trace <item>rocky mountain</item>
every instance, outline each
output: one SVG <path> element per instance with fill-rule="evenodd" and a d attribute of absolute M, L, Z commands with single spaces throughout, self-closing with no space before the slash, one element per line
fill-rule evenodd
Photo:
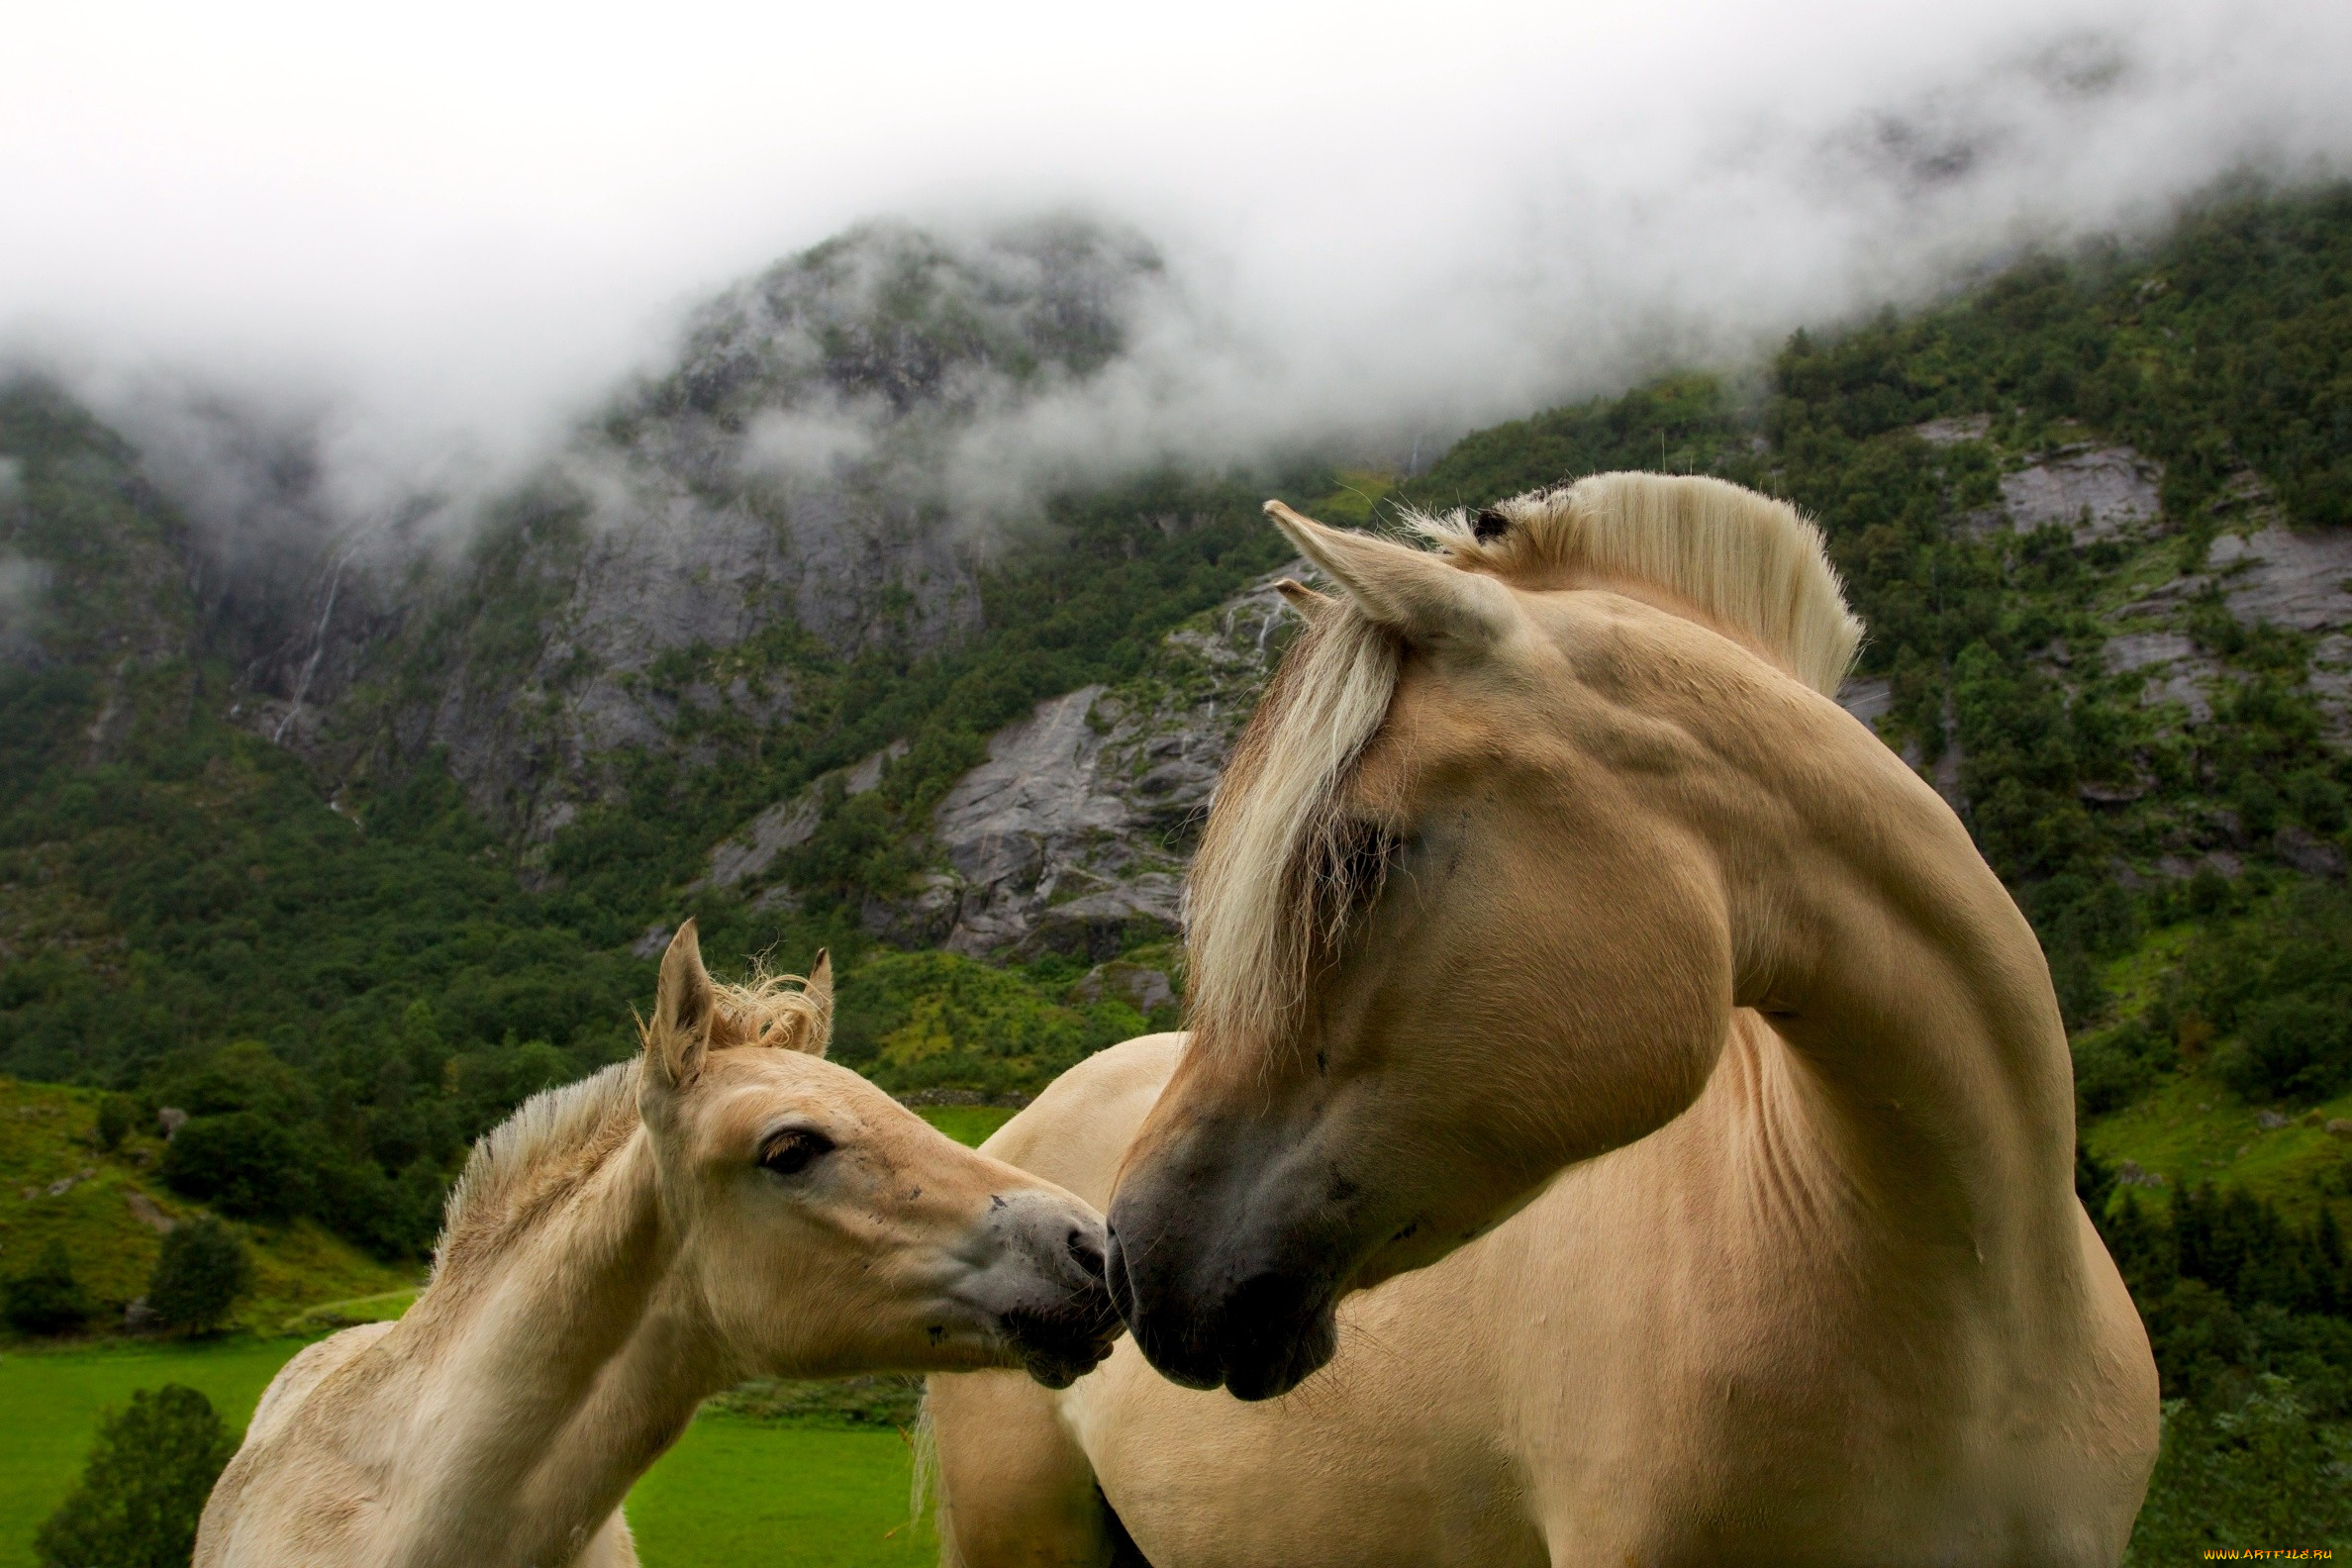
<path fill-rule="evenodd" d="M 486 919 L 627 964 L 692 911 L 716 951 L 880 942 L 1060 971 L 1167 941 L 1181 924 L 1180 877 L 1208 793 L 1284 634 L 1267 582 L 1285 552 L 1255 513 L 1266 492 L 1359 526 L 1392 504 L 1472 505 L 1604 466 L 1710 470 L 1790 496 L 1821 520 L 1873 635 L 1845 701 L 1953 799 L 2045 933 L 2077 1017 L 2100 1007 L 2102 967 L 2175 888 L 2200 877 L 2333 876 L 2342 862 L 2352 618 L 2343 541 L 2323 525 L 2335 427 L 2323 380 L 2246 345 L 2331 341 L 2328 283 L 2352 244 L 2329 196 L 2233 208 L 2145 254 L 2022 266 L 1937 309 L 1790 341 L 1759 403 L 1692 374 L 1473 434 L 1422 474 L 1149 475 L 1074 489 L 1031 485 L 1027 526 L 1005 513 L 1007 461 L 978 463 L 991 431 L 1106 372 L 1165 287 L 1147 245 L 1098 227 L 1049 225 L 952 241 L 884 225 L 855 232 L 727 291 L 688 325 L 670 369 L 620 392 L 530 483 L 494 499 L 455 544 L 429 495 L 364 531 L 334 515 L 300 432 L 202 409 L 137 446 L 49 390 L 20 385 L 0 408 L 0 628 L 12 651 L 15 777 L 57 812 L 19 825 L 24 872 L 0 891 L 14 952 L 58 955 L 43 931 L 89 931 L 86 953 L 181 945 L 223 976 L 305 934 L 274 855 L 342 866 L 330 833 L 361 830 L 338 886 L 421 876 L 505 912 Z M 106 1032 L 40 1000 L 39 1061 L 74 1062 Z M 484 1003 L 450 1033 L 578 1038 Z M 70 769 L 116 766 L 144 806 L 84 794 Z M 137 826 L 152 839 L 106 852 L 130 879 L 97 880 L 91 844 Z M 152 1039 L 221 1027 L 157 1004 Z"/>
<path fill-rule="evenodd" d="M 972 433 L 1100 372 L 1160 284 L 1159 259 L 1136 236 L 1063 219 L 953 240 L 895 224 L 865 225 L 726 291 L 691 317 L 669 371 L 625 390 L 516 493 L 468 505 L 422 493 L 377 519 L 331 518 L 303 438 L 216 406 L 176 411 L 167 432 L 193 517 L 191 577 L 206 591 L 212 644 L 237 658 L 237 722 L 299 754 L 339 785 L 405 771 L 429 752 L 441 756 L 473 806 L 524 843 L 542 846 L 590 805 L 614 796 L 620 756 L 697 754 L 686 735 L 723 721 L 769 732 L 789 727 L 802 701 L 792 656 L 920 658 L 966 643 L 986 625 L 979 573 L 1035 529 L 1038 506 L 1029 477 L 997 463 L 975 483 Z M 668 681 L 664 662 L 756 644 L 724 678 Z"/>

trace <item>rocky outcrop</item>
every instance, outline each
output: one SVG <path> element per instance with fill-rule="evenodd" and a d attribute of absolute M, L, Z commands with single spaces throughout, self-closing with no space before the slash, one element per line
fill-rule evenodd
<path fill-rule="evenodd" d="M 1090 686 L 1047 702 L 989 739 L 987 760 L 958 781 L 932 813 L 931 833 L 943 866 L 914 900 L 875 909 L 875 924 L 904 939 L 933 940 L 965 953 L 1052 950 L 1107 956 L 1140 933 L 1175 931 L 1180 926 L 1183 873 L 1218 775 L 1279 653 L 1287 610 L 1272 583 L 1306 571 L 1296 562 L 1166 636 L 1144 674 L 1118 687 Z"/>
<path fill-rule="evenodd" d="M 2050 525 L 2066 529 L 2079 545 L 2134 536 L 2160 521 L 2162 466 L 2124 443 L 2077 442 L 2032 455 L 1999 478 L 2000 505 L 1966 513 L 1957 520 L 1961 532 L 1982 539 L 2008 528 L 2025 534 Z M 1935 421 L 1913 428 L 1913 433 L 1935 445 L 1986 440 L 1992 427 L 1989 415 Z"/>
<path fill-rule="evenodd" d="M 2003 507 L 2011 525 L 2022 533 L 2050 525 L 2068 528 L 2079 544 L 2117 538 L 2159 518 L 2161 467 L 2124 444 L 2064 447 L 2000 478 Z"/>

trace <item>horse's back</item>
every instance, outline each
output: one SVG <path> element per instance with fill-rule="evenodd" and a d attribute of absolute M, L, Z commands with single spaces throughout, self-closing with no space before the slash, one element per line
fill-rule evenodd
<path fill-rule="evenodd" d="M 1121 1158 L 1179 1061 L 1188 1036 L 1173 1032 L 1134 1037 L 1094 1054 L 1055 1079 L 1031 1105 L 1010 1120 L 982 1145 L 982 1151 L 1065 1188 L 1099 1210 L 1107 1207 Z"/>
<path fill-rule="evenodd" d="M 201 1519 L 193 1559 L 194 1568 L 213 1568 L 223 1564 L 274 1560 L 270 1552 L 248 1539 L 254 1525 L 247 1507 L 257 1485 L 273 1481 L 271 1472 L 280 1468 L 277 1440 L 322 1384 L 395 1328 L 393 1322 L 356 1324 L 306 1347 L 282 1367 L 264 1391 L 239 1448 L 212 1491 Z"/>
<path fill-rule="evenodd" d="M 1107 1508 L 1090 1462 L 1065 1421 L 1056 1396 L 1020 1372 L 993 1371 L 931 1377 L 926 1411 L 938 1441 L 938 1515 L 943 1562 L 953 1568 L 1103 1568 L 1133 1560 L 1120 1524 Z M 1176 1065 L 1187 1036 L 1170 1033 L 1137 1037 L 1107 1048 L 1064 1073 L 983 1144 L 981 1151 L 1060 1185 L 1099 1209 L 1106 1206 L 1123 1152 Z"/>
<path fill-rule="evenodd" d="M 297 1421 L 315 1399 L 337 1399 L 331 1380 L 397 1327 L 393 1321 L 354 1325 L 308 1346 L 289 1361 L 266 1387 L 239 1447 L 209 1497 L 200 1524 L 191 1568 L 276 1568 L 276 1564 L 372 1561 L 367 1520 L 373 1492 L 317 1432 L 335 1428 L 333 1419 L 297 1428 Z M 573 1568 L 637 1568 L 634 1538 L 618 1508 L 585 1545 Z"/>

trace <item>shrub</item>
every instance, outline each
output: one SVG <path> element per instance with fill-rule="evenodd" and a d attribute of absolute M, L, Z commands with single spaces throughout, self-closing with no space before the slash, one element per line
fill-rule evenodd
<path fill-rule="evenodd" d="M 2129 1028 L 2079 1036 L 2073 1043 L 2078 1103 L 2083 1116 L 2100 1116 L 2134 1101 L 2154 1083 L 2157 1073 L 2144 1029 Z"/>
<path fill-rule="evenodd" d="M 147 1288 L 147 1305 L 164 1326 L 194 1333 L 214 1329 L 226 1319 L 235 1301 L 251 1287 L 251 1262 L 240 1240 L 217 1221 L 201 1220 L 177 1226 L 164 1236 L 160 1254 Z"/>
<path fill-rule="evenodd" d="M 191 1560 L 197 1527 L 206 1499 L 237 1444 L 203 1393 L 168 1383 L 157 1391 L 135 1391 L 129 1408 L 103 1421 L 80 1483 L 40 1527 L 34 1543 L 35 1558 L 46 1568 L 182 1568 Z"/>
<path fill-rule="evenodd" d="M 2264 1376 L 2236 1407 L 2212 1412 L 2191 1400 L 2167 1405 L 2161 1455 L 2125 1560 L 2128 1565 L 2182 1564 L 2215 1549 L 2317 1545 L 2341 1540 L 2352 1525 L 2352 1495 L 2335 1472 L 2326 1432 L 2312 1422 L 2292 1382 Z"/>
<path fill-rule="evenodd" d="M 2218 1066 L 2231 1088 L 2250 1099 L 2287 1098 L 2315 1101 L 2326 1099 L 2352 1077 L 2352 1016 L 2346 1016 L 2341 997 L 2307 992 L 2263 1000 L 2249 1010 L 2242 1029 L 2242 1043 L 2222 1056 Z"/>
<path fill-rule="evenodd" d="M 4 1315 L 11 1327 L 28 1334 L 55 1334 L 67 1332 L 83 1324 L 93 1310 L 84 1290 L 71 1272 L 69 1258 L 60 1242 L 50 1242 L 40 1265 L 30 1273 L 12 1279 L 7 1283 Z"/>
<path fill-rule="evenodd" d="M 284 1219 L 309 1207 L 311 1172 L 296 1137 L 281 1125 L 256 1112 L 245 1111 L 194 1118 L 181 1127 L 166 1149 L 159 1173 L 174 1190 L 209 1203 L 225 1214 L 240 1218 Z"/>
<path fill-rule="evenodd" d="M 109 1150 L 118 1148 L 138 1120 L 138 1105 L 130 1096 L 114 1092 L 103 1097 L 97 1109 L 96 1131 L 100 1147 Z"/>

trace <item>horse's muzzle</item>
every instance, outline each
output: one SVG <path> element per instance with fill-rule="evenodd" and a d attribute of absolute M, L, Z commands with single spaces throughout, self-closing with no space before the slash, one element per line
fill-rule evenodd
<path fill-rule="evenodd" d="M 1305 1273 L 1268 1268 L 1236 1270 L 1203 1257 L 1207 1267 L 1173 1268 L 1179 1249 L 1165 1243 L 1129 1250 L 1115 1220 L 1111 1223 L 1106 1267 L 1111 1299 L 1146 1359 L 1173 1382 L 1202 1390 L 1224 1386 L 1236 1398 L 1253 1402 L 1285 1394 L 1326 1363 L 1336 1350 L 1333 1292 L 1328 1284 Z M 1215 1283 L 1206 1291 L 1192 1288 L 1193 1280 L 1204 1276 Z"/>

